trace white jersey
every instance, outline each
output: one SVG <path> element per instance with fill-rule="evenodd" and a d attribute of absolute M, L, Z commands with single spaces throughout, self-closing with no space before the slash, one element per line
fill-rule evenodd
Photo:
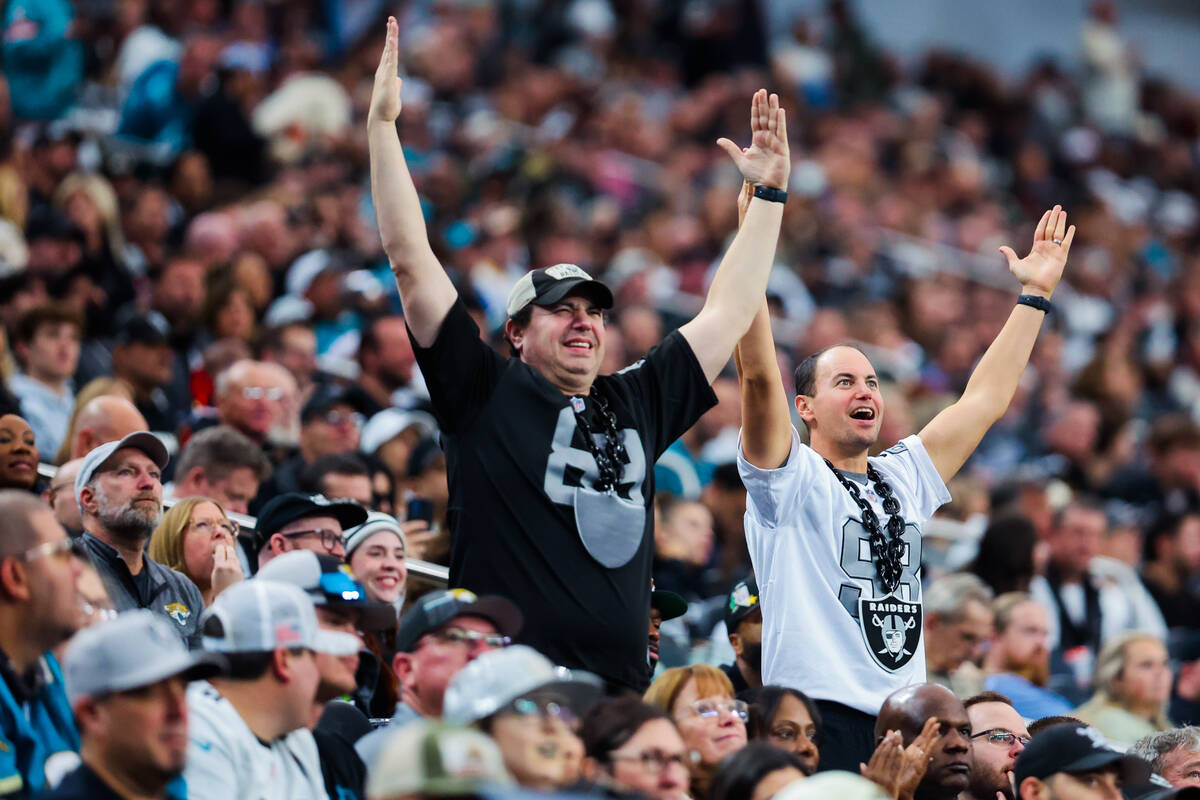
<path fill-rule="evenodd" d="M 763 609 L 762 674 L 764 684 L 797 688 L 815 699 L 832 701 L 875 715 L 888 695 L 900 687 L 927 680 L 922 628 L 920 572 L 922 544 L 920 527 L 950 496 L 918 436 L 910 436 L 870 461 L 894 492 L 905 520 L 903 574 L 891 601 L 882 601 L 887 596 L 877 579 L 866 530 L 861 523 L 861 509 L 822 458 L 802 443 L 793 427 L 791 451 L 784 466 L 766 471 L 747 463 L 739 445 L 738 467 L 747 491 L 745 530 Z M 877 514 L 886 536 L 887 515 L 865 476 L 842 473 L 855 483 Z"/>
<path fill-rule="evenodd" d="M 268 745 L 260 741 L 249 728 L 231 703 L 206 681 L 196 681 L 189 686 L 187 696 L 189 715 L 189 743 L 184 778 L 190 800 L 327 800 L 318 752 L 311 732 L 305 728 L 298 729 Z"/>

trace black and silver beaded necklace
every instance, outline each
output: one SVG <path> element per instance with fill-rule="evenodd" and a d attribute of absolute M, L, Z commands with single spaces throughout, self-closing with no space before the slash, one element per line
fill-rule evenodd
<path fill-rule="evenodd" d="M 885 538 L 876 514 L 855 483 L 848 479 L 826 458 L 825 462 L 859 507 L 862 515 L 862 524 L 869 533 L 869 544 L 878 579 L 883 587 L 885 595 L 892 595 L 899 585 L 903 572 L 902 560 L 905 546 L 902 538 L 906 522 L 900 514 L 900 505 L 892 489 L 873 466 L 867 464 L 867 478 L 873 483 L 875 492 L 881 500 L 884 512 L 888 514 L 887 529 L 888 534 Z"/>
<path fill-rule="evenodd" d="M 585 403 L 582 397 L 571 397 L 571 403 L 579 430 L 583 435 L 586 445 L 596 461 L 599 473 L 599 477 L 595 484 L 596 491 L 611 493 L 618 488 L 623 478 L 625 464 L 630 461 L 617 424 L 617 419 L 608 402 L 594 385 L 589 396 L 593 402 L 603 425 L 604 447 L 598 445 L 592 428 L 582 413 L 585 407 Z"/>

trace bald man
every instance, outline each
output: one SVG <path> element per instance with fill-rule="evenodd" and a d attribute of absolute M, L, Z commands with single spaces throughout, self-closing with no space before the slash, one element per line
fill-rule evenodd
<path fill-rule="evenodd" d="M 930 764 L 914 795 L 914 800 L 953 800 L 969 787 L 971 746 L 971 723 L 963 703 L 949 690 L 939 685 L 926 683 L 907 686 L 889 695 L 880 710 L 875 727 L 876 742 L 880 742 L 889 730 L 900 731 L 906 748 L 919 735 L 927 719 L 935 716 L 940 722 L 940 735 L 933 746 Z"/>
<path fill-rule="evenodd" d="M 59 467 L 42 494 L 42 498 L 52 510 L 57 521 L 72 535 L 77 535 L 84 529 L 79 507 L 74 496 L 74 482 L 84 459 L 72 459 Z"/>
<path fill-rule="evenodd" d="M 239 360 L 217 375 L 215 398 L 219 423 L 230 426 L 260 445 L 265 443 L 269 432 L 280 423 L 289 387 L 279 386 L 281 368 L 276 365 L 250 360 Z"/>
<path fill-rule="evenodd" d="M 70 459 L 81 458 L 96 447 L 103 443 L 122 439 L 130 433 L 149 429 L 145 418 L 133 403 L 123 397 L 112 395 L 104 395 L 92 399 L 80 411 L 77 417 L 71 442 Z"/>

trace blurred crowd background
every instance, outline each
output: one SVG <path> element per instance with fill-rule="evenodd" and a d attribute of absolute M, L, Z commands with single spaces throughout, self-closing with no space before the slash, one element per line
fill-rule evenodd
<path fill-rule="evenodd" d="M 371 481 L 356 499 L 383 510 L 429 517 L 428 536 L 409 536 L 409 556 L 444 560 L 445 469 L 370 205 L 364 123 L 386 12 L 400 17 L 404 108 L 399 129 L 437 254 L 498 348 L 506 293 L 527 268 L 572 261 L 608 283 L 618 297 L 608 336 L 608 370 L 632 363 L 695 310 L 735 224 L 739 177 L 714 139 L 746 140 L 746 99 L 761 85 L 778 92 L 790 115 L 795 163 L 770 297 L 785 384 L 797 359 L 833 342 L 859 340 L 886 380 L 883 449 L 921 426 L 962 391 L 974 363 L 1009 314 L 1016 291 L 996 247 L 1024 248 L 1041 210 L 1061 202 L 1079 228 L 1070 263 L 1017 398 L 951 487 L 954 499 L 926 530 L 926 583 L 955 572 L 974 571 L 995 594 L 1032 589 L 1051 572 L 1083 567 L 1187 661 L 1200 608 L 1200 97 L 1142 69 L 1113 2 L 1092 3 L 1077 30 L 1078 60 L 1040 59 L 1015 76 L 959 51 L 932 49 L 904 61 L 882 48 L 844 0 L 797 13 L 747 0 L 427 0 L 386 8 L 370 0 L 281 3 L 274 0 L 9 0 L 3 5 L 0 96 L 0 403 L 29 422 L 41 462 L 60 464 L 89 450 L 78 414 L 98 396 L 123 396 L 177 454 L 195 431 L 221 421 L 264 446 L 272 462 L 232 511 L 253 511 L 277 492 L 322 489 L 314 461 L 357 452 Z M 733 367 L 714 386 L 721 402 L 659 462 L 656 583 L 693 601 L 687 615 L 664 626 L 663 665 L 727 659 L 720 606 L 750 568 L 741 524 L 746 500 L 734 464 L 740 410 Z M 1056 649 L 1057 690 L 1087 699 L 1093 674 Z M 1087 524 L 1072 524 L 1064 509 L 1087 509 Z M 0 451 L 24 445 L 0 432 Z"/>

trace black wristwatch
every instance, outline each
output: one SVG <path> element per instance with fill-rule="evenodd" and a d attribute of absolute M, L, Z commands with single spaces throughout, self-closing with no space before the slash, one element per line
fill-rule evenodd
<path fill-rule="evenodd" d="M 753 196 L 770 202 L 786 203 L 787 197 L 787 192 L 776 188 L 763 186 L 756 186 L 753 192 Z"/>
<path fill-rule="evenodd" d="M 1047 299 L 1036 295 L 1024 294 L 1020 294 L 1017 300 L 1017 305 L 1026 305 L 1048 314 L 1052 311 L 1053 307 L 1052 303 Z"/>

